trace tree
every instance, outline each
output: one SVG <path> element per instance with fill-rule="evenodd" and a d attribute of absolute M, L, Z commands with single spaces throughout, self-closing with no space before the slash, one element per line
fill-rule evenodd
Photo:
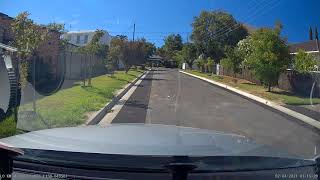
<path fill-rule="evenodd" d="M 144 38 L 143 37 L 140 41 L 144 44 L 144 48 L 146 53 L 146 58 L 144 59 L 146 59 L 153 55 L 153 53 L 154 55 L 157 49 L 156 47 L 153 43 L 147 42 L 148 41 Z"/>
<path fill-rule="evenodd" d="M 222 67 L 232 70 L 235 78 L 236 73 L 240 73 L 241 71 L 241 66 L 243 59 L 240 57 L 238 52 L 236 48 L 234 49 L 230 49 L 226 51 L 228 51 L 226 56 L 228 57 L 221 60 Z"/>
<path fill-rule="evenodd" d="M 54 23 L 50 23 L 46 25 L 46 28 L 50 30 L 55 31 L 62 33 L 66 32 L 65 31 L 65 24 L 58 23 L 52 22 Z"/>
<path fill-rule="evenodd" d="M 155 48 L 154 45 L 148 42 L 144 39 L 142 39 L 135 41 L 128 41 L 127 38 L 118 36 L 114 38 L 113 38 L 111 42 L 109 58 L 112 61 L 116 61 L 117 63 L 120 61 L 123 63 L 126 73 L 128 72 L 130 68 L 134 65 L 140 65 L 145 63 L 149 55 L 149 54 L 153 53 Z"/>
<path fill-rule="evenodd" d="M 136 41 L 125 41 L 122 48 L 121 56 L 122 58 L 120 59 L 123 63 L 125 67 L 126 74 L 133 65 L 137 65 L 145 63 L 147 56 L 146 57 L 147 52 L 145 48 L 144 47 L 144 43 L 140 40 Z"/>
<path fill-rule="evenodd" d="M 251 42 L 252 52 L 248 58 L 248 65 L 253 71 L 256 77 L 264 84 L 268 87 L 268 91 L 271 91 L 271 87 L 277 84 L 280 73 L 284 71 L 287 67 L 290 61 L 290 57 L 288 47 L 285 40 L 281 37 L 281 26 L 278 24 L 274 29 L 266 28 L 262 28 L 253 33 Z"/>
<path fill-rule="evenodd" d="M 19 80 L 23 88 L 26 85 L 29 71 L 28 69 L 29 65 L 28 58 L 30 58 L 35 52 L 39 45 L 44 39 L 46 35 L 46 31 L 44 31 L 30 19 L 28 18 L 30 14 L 31 13 L 26 12 L 22 12 L 17 16 L 12 24 L 12 30 L 14 38 L 13 44 L 18 50 L 18 54 L 20 58 L 20 75 Z"/>
<path fill-rule="evenodd" d="M 184 57 L 185 61 L 188 65 L 191 70 L 193 65 L 193 64 L 197 57 L 197 51 L 196 46 L 192 43 L 186 43 L 183 47 L 182 52 L 184 53 L 182 53 Z"/>
<path fill-rule="evenodd" d="M 318 40 L 319 40 L 319 37 L 317 27 L 315 29 L 315 39 Z"/>
<path fill-rule="evenodd" d="M 200 71 L 202 72 L 206 72 L 206 70 L 207 60 L 202 57 L 201 57 L 196 60 L 196 64 Z"/>
<path fill-rule="evenodd" d="M 311 55 L 307 53 L 303 50 L 299 50 L 297 54 L 295 55 L 294 60 L 294 70 L 298 71 L 300 73 L 306 73 L 310 71 L 314 70 L 315 67 L 317 63 L 314 57 Z"/>
<path fill-rule="evenodd" d="M 65 28 L 65 24 L 63 24 L 52 22 L 54 23 L 50 23 L 46 25 L 46 28 L 50 31 L 55 31 L 60 33 L 61 34 L 65 33 L 66 32 Z M 64 39 L 60 39 L 59 42 L 59 48 L 61 51 L 65 50 L 68 43 L 68 40 Z"/>
<path fill-rule="evenodd" d="M 100 39 L 104 36 L 105 32 L 102 30 L 97 29 L 94 34 L 90 42 L 85 46 L 78 49 L 79 52 L 85 54 L 87 58 L 88 59 L 89 59 L 93 56 L 95 56 L 100 57 L 106 61 L 107 55 L 108 55 L 109 47 L 108 45 L 102 44 L 100 43 Z M 89 65 L 87 64 L 88 62 L 86 61 L 86 68 L 88 65 L 89 69 L 88 86 L 91 86 L 92 68 L 91 60 L 90 62 L 89 60 Z M 84 86 L 86 86 L 85 81 L 86 83 L 86 78 L 84 78 L 84 82 L 83 80 Z"/>
<path fill-rule="evenodd" d="M 209 73 L 213 73 L 213 69 L 214 61 L 212 58 L 208 57 L 207 60 L 207 61 L 206 65 Z"/>
<path fill-rule="evenodd" d="M 241 67 L 245 67 L 245 65 L 246 65 L 248 61 L 248 57 L 252 54 L 253 49 L 252 44 L 252 40 L 251 36 L 248 36 L 247 38 L 240 41 L 239 41 L 235 50 L 236 51 L 237 51 L 239 59 L 240 57 L 242 61 Z"/>
<path fill-rule="evenodd" d="M 163 49 L 165 53 L 165 58 L 168 59 L 172 59 L 175 54 L 177 51 L 181 51 L 183 46 L 182 40 L 182 36 L 181 38 L 180 34 L 171 34 L 164 40 L 165 42 L 163 48 Z"/>
<path fill-rule="evenodd" d="M 310 25 L 309 32 L 309 40 L 313 40 L 313 34 L 312 27 Z"/>
<path fill-rule="evenodd" d="M 118 64 L 119 64 L 122 57 L 122 50 L 124 43 L 124 42 L 128 41 L 127 37 L 126 36 L 118 35 L 112 39 L 110 43 L 110 47 L 108 56 L 108 60 L 107 67 L 112 74 L 114 70 L 117 69 Z"/>
<path fill-rule="evenodd" d="M 192 25 L 193 29 L 192 33 L 191 38 L 196 45 L 199 52 L 199 54 L 203 54 L 207 57 L 211 57 L 218 61 L 225 56 L 224 48 L 229 47 L 233 48 L 238 42 L 238 41 L 243 39 L 249 34 L 246 28 L 235 20 L 232 15 L 219 11 L 207 12 L 209 11 L 202 11 L 200 15 L 194 18 Z"/>

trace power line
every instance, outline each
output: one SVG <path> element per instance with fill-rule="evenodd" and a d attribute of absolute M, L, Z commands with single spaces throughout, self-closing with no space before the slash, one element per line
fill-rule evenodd
<path fill-rule="evenodd" d="M 256 11 L 256 13 L 251 15 L 252 16 L 246 19 L 248 19 L 247 22 L 249 22 L 255 19 L 259 16 L 269 11 L 274 8 L 281 3 L 281 2 L 277 0 L 272 0 L 274 1 L 270 0 L 272 1 L 267 1 L 270 3 L 268 3 L 262 7 L 264 9 L 261 11 Z M 221 33 L 216 35 L 214 38 L 215 39 L 220 37 L 237 29 L 241 27 L 241 24 L 236 24 L 225 31 Z M 268 10 L 266 7 L 269 7 L 267 6 L 271 5 Z M 272 2 L 274 3 L 272 7 L 272 5 L 273 4 L 269 2 Z M 259 13 L 257 15 L 257 12 L 261 12 Z"/>

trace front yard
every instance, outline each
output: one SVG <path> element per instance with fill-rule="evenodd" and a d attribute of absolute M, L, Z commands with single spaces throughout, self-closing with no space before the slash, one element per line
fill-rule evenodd
<path fill-rule="evenodd" d="M 214 75 L 212 76 L 208 74 L 202 73 L 198 71 L 194 70 L 186 70 L 186 72 L 192 73 L 192 74 L 207 78 L 236 88 L 247 92 L 266 99 L 276 102 L 283 105 L 310 105 L 310 98 L 308 97 L 303 97 L 292 93 L 287 91 L 282 90 L 278 88 L 273 88 L 271 92 L 267 92 L 265 87 L 258 85 L 255 84 L 246 80 L 231 77 L 227 76 L 220 76 Z M 319 104 L 320 102 L 320 98 L 313 98 L 312 101 L 313 104 Z"/>
<path fill-rule="evenodd" d="M 37 100 L 36 104 L 37 110 L 37 116 L 33 116 L 33 118 L 26 118 L 24 111 L 25 112 L 33 112 L 33 107 L 32 102 L 24 105 L 19 108 L 19 116 L 17 126 L 20 129 L 30 131 L 42 129 L 62 127 L 77 126 L 85 123 L 88 113 L 99 110 L 100 109 L 113 98 L 115 92 L 120 89 L 140 75 L 143 71 L 133 70 L 126 74 L 122 71 L 115 72 L 114 77 L 103 75 L 92 79 L 92 87 L 82 87 L 80 82 L 76 82 L 73 87 L 62 90 L 50 96 L 47 96 L 41 99 Z M 1 125 L 0 132 L 0 137 L 4 137 L 15 134 L 11 131 L 15 130 L 15 124 L 12 119 L 8 119 L 0 124 Z"/>

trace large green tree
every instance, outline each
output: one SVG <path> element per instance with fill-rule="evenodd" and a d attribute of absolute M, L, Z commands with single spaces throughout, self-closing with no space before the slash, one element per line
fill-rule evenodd
<path fill-rule="evenodd" d="M 164 41 L 165 41 L 163 46 L 164 54 L 165 57 L 164 58 L 168 59 L 172 59 L 175 55 L 175 53 L 182 50 L 183 46 L 182 38 L 180 34 L 170 34 L 170 35 L 166 37 Z"/>
<path fill-rule="evenodd" d="M 225 56 L 225 51 L 224 53 L 226 47 L 233 47 L 241 40 L 245 38 L 248 34 L 247 29 L 240 23 L 235 20 L 233 16 L 227 13 L 220 11 L 211 11 L 213 12 L 206 11 L 202 11 L 200 15 L 194 18 L 192 25 L 193 29 L 192 33 L 191 38 L 196 45 L 199 53 L 203 54 L 208 57 L 211 57 L 216 60 L 219 60 Z"/>
<path fill-rule="evenodd" d="M 282 26 L 278 23 L 274 29 L 268 28 L 262 28 L 256 31 L 252 34 L 252 38 L 251 42 L 252 52 L 248 58 L 248 65 L 253 71 L 256 77 L 264 84 L 268 87 L 268 91 L 271 91 L 271 86 L 277 85 L 279 76 L 281 72 L 285 71 L 285 70 L 290 62 L 290 57 L 288 47 L 285 39 L 280 36 L 281 32 Z"/>

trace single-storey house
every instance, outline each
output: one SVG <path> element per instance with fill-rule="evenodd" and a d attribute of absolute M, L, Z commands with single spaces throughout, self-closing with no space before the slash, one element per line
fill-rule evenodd
<path fill-rule="evenodd" d="M 313 54 L 320 62 L 320 44 L 319 40 L 312 40 L 308 41 L 299 43 L 292 44 L 289 46 L 290 54 L 295 55 L 300 49 L 305 51 L 306 53 Z"/>

